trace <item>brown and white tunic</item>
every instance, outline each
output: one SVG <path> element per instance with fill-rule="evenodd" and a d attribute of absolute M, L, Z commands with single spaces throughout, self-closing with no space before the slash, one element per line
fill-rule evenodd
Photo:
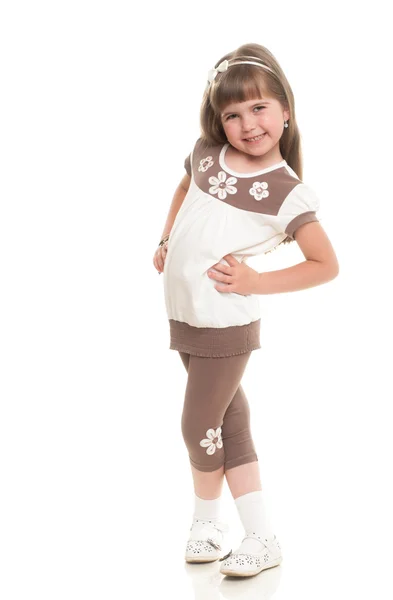
<path fill-rule="evenodd" d="M 260 348 L 260 308 L 258 295 L 219 292 L 215 287 L 217 280 L 210 279 L 207 272 L 215 263 L 229 264 L 222 258 L 229 253 L 239 261 L 267 252 L 277 246 L 288 236 L 293 238 L 297 228 L 306 223 L 318 220 L 316 213 L 319 208 L 319 199 L 313 190 L 301 181 L 285 160 L 267 168 L 251 173 L 237 173 L 226 165 L 225 156 L 229 143 L 209 147 L 199 138 L 190 154 L 185 160 L 185 168 L 191 178 L 190 187 L 177 215 L 170 236 L 164 270 L 164 294 L 170 329 L 170 349 L 204 357 L 220 357 L 236 355 Z"/>

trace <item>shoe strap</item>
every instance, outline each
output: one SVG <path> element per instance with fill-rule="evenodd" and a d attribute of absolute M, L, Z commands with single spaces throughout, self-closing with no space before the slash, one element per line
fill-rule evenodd
<path fill-rule="evenodd" d="M 208 521 L 207 522 L 199 519 L 194 519 L 193 524 L 190 529 L 191 532 L 190 539 L 195 540 L 203 540 L 209 543 L 216 549 L 220 551 L 224 532 L 228 531 L 229 527 L 225 524 L 220 522 L 216 522 L 212 523 Z"/>
<path fill-rule="evenodd" d="M 213 527 L 219 531 L 223 533 L 225 533 L 229 531 L 229 526 L 226 524 L 222 522 L 217 521 L 211 522 L 213 521 L 208 521 L 197 519 L 193 519 L 193 525 L 197 524 L 203 526 L 209 526 Z"/>
<path fill-rule="evenodd" d="M 250 532 L 247 532 L 245 536 L 242 541 L 243 541 L 249 538 L 251 539 L 255 539 L 261 543 L 263 545 L 270 550 L 272 549 L 270 548 L 274 548 L 273 542 L 275 541 L 276 537 L 276 536 L 270 539 L 270 540 L 266 538 L 262 538 L 254 533 Z"/>

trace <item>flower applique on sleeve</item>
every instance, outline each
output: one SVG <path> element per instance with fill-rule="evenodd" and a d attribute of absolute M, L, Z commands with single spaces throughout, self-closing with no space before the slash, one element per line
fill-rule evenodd
<path fill-rule="evenodd" d="M 320 208 L 320 200 L 314 190 L 304 183 L 300 183 L 292 189 L 281 206 L 277 216 L 278 222 L 278 228 L 281 233 L 284 233 L 291 238 L 295 240 L 295 233 L 300 226 L 310 222 L 318 221 L 320 220 L 316 213 Z"/>

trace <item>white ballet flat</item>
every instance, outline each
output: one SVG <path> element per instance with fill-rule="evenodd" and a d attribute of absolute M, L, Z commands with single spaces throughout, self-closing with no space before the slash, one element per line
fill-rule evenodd
<path fill-rule="evenodd" d="M 186 546 L 185 559 L 189 563 L 206 562 L 212 562 L 218 560 L 222 552 L 222 546 L 224 535 L 229 529 L 226 524 L 219 522 L 205 521 L 198 519 L 194 519 L 190 531 L 191 532 Z"/>
<path fill-rule="evenodd" d="M 261 544 L 261 551 L 254 553 L 240 553 L 236 551 L 230 554 L 222 563 L 220 568 L 220 572 L 225 575 L 237 577 L 247 577 L 256 575 L 262 571 L 279 565 L 283 559 L 280 546 L 276 536 L 269 539 L 261 539 L 253 533 L 249 533 L 242 539 L 252 538 L 257 539 Z"/>

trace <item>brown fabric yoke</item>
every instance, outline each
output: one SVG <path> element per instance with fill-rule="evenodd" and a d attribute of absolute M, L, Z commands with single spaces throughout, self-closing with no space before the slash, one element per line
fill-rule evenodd
<path fill-rule="evenodd" d="M 276 216 L 289 193 L 297 186 L 303 182 L 289 173 L 285 166 L 257 175 L 250 174 L 245 177 L 235 177 L 236 181 L 235 186 L 237 190 L 236 194 L 229 194 L 221 201 L 239 209 L 256 213 Z M 193 172 L 196 185 L 208 195 L 211 187 L 210 176 L 217 177 L 219 171 L 226 171 L 220 164 L 219 158 L 224 145 L 213 146 L 208 148 L 199 140 L 196 144 L 191 158 L 191 154 L 185 159 L 184 166 L 189 175 Z M 249 192 L 254 182 L 260 182 L 267 181 L 269 188 L 269 196 L 257 202 Z M 207 157 L 214 165 L 205 170 L 201 169 L 201 165 Z M 227 178 L 234 177 L 227 171 Z"/>

